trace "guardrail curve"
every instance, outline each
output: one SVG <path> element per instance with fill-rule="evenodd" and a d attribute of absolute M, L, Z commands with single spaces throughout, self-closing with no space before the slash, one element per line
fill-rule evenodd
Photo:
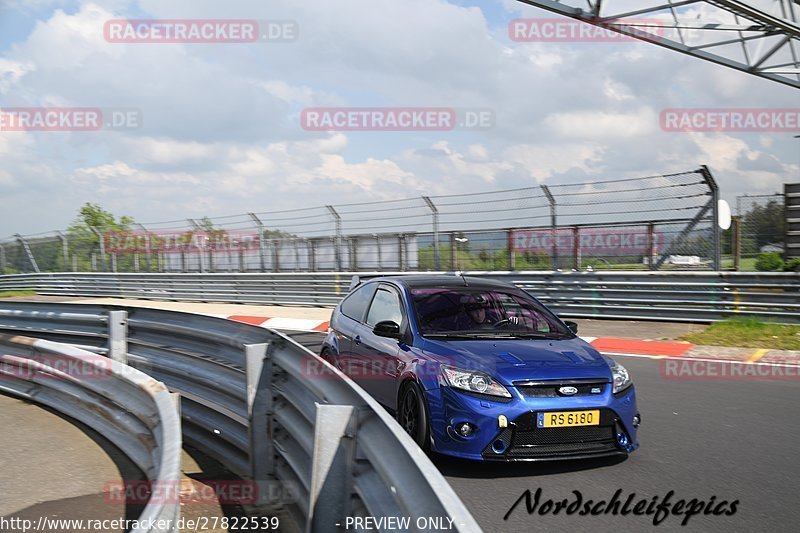
<path fill-rule="evenodd" d="M 136 465 L 151 483 L 177 484 L 180 479 L 181 443 L 180 421 L 175 401 L 164 384 L 131 367 L 76 347 L 40 339 L 0 333 L 0 392 L 47 406 L 87 425 L 105 437 Z M 180 503 L 159 500 L 147 502 L 138 518 L 139 527 L 133 533 L 177 532 Z"/>
<path fill-rule="evenodd" d="M 21 333 L 75 343 L 140 370 L 167 385 L 171 391 L 180 394 L 184 441 L 207 453 L 237 475 L 256 484 L 258 498 L 246 505 L 252 513 L 268 513 L 282 507 L 310 532 L 338 531 L 347 516 L 404 516 L 413 519 L 428 518 L 453 519 L 453 530 L 467 532 L 480 531 L 479 526 L 438 470 L 399 425 L 376 401 L 338 370 L 286 336 L 267 329 L 208 316 L 132 307 L 12 302 L 0 302 L 0 332 Z"/>

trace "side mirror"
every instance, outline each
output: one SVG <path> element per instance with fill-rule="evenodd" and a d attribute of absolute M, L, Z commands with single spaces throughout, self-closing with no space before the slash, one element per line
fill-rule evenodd
<path fill-rule="evenodd" d="M 400 327 L 398 324 L 393 321 L 381 321 L 376 324 L 373 329 L 373 334 L 382 337 L 399 339 L 401 338 Z"/>
<path fill-rule="evenodd" d="M 567 326 L 573 333 L 577 334 L 578 330 L 578 325 L 576 322 L 572 321 L 564 321 L 564 322 Z"/>

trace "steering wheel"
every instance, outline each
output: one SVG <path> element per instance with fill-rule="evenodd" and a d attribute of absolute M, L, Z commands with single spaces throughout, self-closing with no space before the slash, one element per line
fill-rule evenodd
<path fill-rule="evenodd" d="M 493 324 L 494 329 L 495 328 L 499 328 L 504 327 L 510 324 L 512 320 L 508 319 L 501 319 Z"/>

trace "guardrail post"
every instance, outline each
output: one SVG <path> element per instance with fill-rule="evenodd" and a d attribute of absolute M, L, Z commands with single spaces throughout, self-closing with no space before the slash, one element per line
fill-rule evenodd
<path fill-rule="evenodd" d="M 343 518 L 350 515 L 350 507 L 357 424 L 357 413 L 353 406 L 317 404 L 315 427 L 311 483 L 309 494 L 309 513 L 306 533 L 341 531 L 336 525 L 341 522 Z"/>
<path fill-rule="evenodd" d="M 123 364 L 127 364 L 127 345 L 128 323 L 126 311 L 114 310 L 116 311 L 108 311 L 108 354 L 109 358 Z"/>
<path fill-rule="evenodd" d="M 269 504 L 268 497 L 268 479 L 274 479 L 274 454 L 271 431 L 272 401 L 271 384 L 273 363 L 270 355 L 275 343 L 258 343 L 244 346 L 246 370 L 248 427 L 250 474 L 251 478 L 257 485 L 259 490 L 257 507 Z"/>

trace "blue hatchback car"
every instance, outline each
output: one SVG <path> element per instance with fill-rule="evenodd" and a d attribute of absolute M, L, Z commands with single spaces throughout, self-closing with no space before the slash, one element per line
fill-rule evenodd
<path fill-rule="evenodd" d="M 507 283 L 471 277 L 415 275 L 377 278 L 358 284 L 334 310 L 321 356 L 348 375 L 390 411 L 414 440 L 425 450 L 470 459 L 511 461 L 583 458 L 630 453 L 638 447 L 636 435 L 640 420 L 633 385 L 626 369 L 600 353 L 576 336 L 577 324 L 563 321 L 527 292 Z"/>

